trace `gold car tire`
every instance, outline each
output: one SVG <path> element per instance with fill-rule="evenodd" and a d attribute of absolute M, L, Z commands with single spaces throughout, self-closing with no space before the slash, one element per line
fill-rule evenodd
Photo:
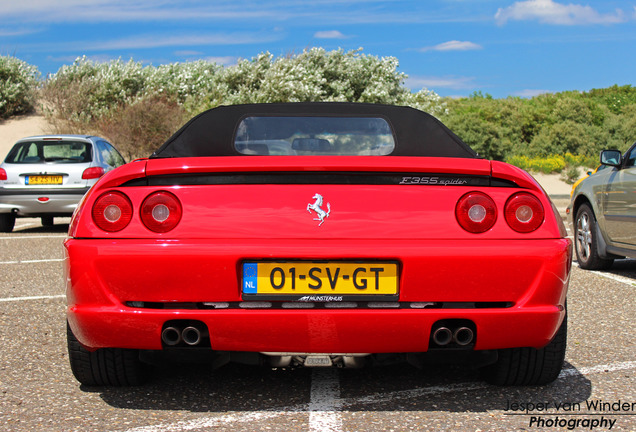
<path fill-rule="evenodd" d="M 578 209 L 576 214 L 574 226 L 574 239 L 577 262 L 582 269 L 595 270 L 607 269 L 613 265 L 613 259 L 601 258 L 598 253 L 597 222 L 593 211 L 588 204 L 582 204 Z"/>

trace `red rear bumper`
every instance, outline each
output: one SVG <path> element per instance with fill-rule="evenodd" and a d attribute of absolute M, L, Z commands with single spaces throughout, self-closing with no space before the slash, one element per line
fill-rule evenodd
<path fill-rule="evenodd" d="M 441 319 L 469 319 L 476 325 L 476 350 L 529 346 L 540 348 L 550 341 L 562 321 L 570 269 L 571 243 L 567 239 L 522 241 L 449 241 L 441 247 L 439 241 L 382 242 L 333 240 L 308 243 L 298 240 L 284 242 L 260 241 L 248 244 L 244 240 L 214 245 L 207 241 L 185 240 L 99 240 L 71 239 L 66 241 L 68 317 L 72 330 L 80 342 L 90 348 L 113 347 L 147 349 L 161 349 L 161 331 L 165 321 L 177 319 L 199 320 L 208 326 L 212 349 L 228 351 L 345 353 L 420 352 L 427 351 L 432 324 Z M 400 302 L 405 305 L 411 302 L 484 302 L 509 303 L 511 307 L 436 309 L 305 309 L 301 310 L 228 308 L 224 309 L 139 309 L 126 306 L 126 302 L 240 302 L 240 262 L 257 258 L 298 259 L 371 259 L 396 260 L 401 263 L 400 284 Z"/>

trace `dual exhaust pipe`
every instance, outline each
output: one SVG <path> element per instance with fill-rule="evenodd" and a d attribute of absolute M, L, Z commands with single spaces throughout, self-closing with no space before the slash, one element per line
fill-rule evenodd
<path fill-rule="evenodd" d="M 474 331 L 470 328 L 465 326 L 461 326 L 453 330 L 445 326 L 441 326 L 434 330 L 432 335 L 432 339 L 435 344 L 441 347 L 449 345 L 452 342 L 459 346 L 466 346 L 473 342 L 474 338 Z"/>
<path fill-rule="evenodd" d="M 172 325 L 164 328 L 161 334 L 162 342 L 167 346 L 176 346 L 182 343 L 182 342 L 189 346 L 196 346 L 200 344 L 203 338 L 201 330 L 194 326 L 190 325 L 183 328 L 176 325 Z"/>

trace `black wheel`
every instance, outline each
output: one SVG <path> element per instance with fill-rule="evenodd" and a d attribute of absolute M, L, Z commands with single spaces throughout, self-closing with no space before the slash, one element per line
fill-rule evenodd
<path fill-rule="evenodd" d="M 15 220 L 16 218 L 14 214 L 10 213 L 4 213 L 0 214 L 0 232 L 9 233 L 7 232 L 12 232 L 13 229 L 15 224 Z"/>
<path fill-rule="evenodd" d="M 613 259 L 606 259 L 599 257 L 597 248 L 598 244 L 596 225 L 596 220 L 593 212 L 588 204 L 582 204 L 579 208 L 576 215 L 574 226 L 574 236 L 577 261 L 580 267 L 584 269 L 597 270 L 610 268 L 613 263 Z"/>
<path fill-rule="evenodd" d="M 528 348 L 516 348 L 499 350 L 499 357 L 497 362 L 482 369 L 485 380 L 492 384 L 504 386 L 537 385 L 543 385 L 551 383 L 558 377 L 564 363 L 567 341 L 567 313 L 564 320 L 552 341 L 542 349 Z"/>
<path fill-rule="evenodd" d="M 50 227 L 54 226 L 54 217 L 52 216 L 42 216 L 41 219 L 42 226 L 46 227 Z"/>
<path fill-rule="evenodd" d="M 90 352 L 80 345 L 67 322 L 67 342 L 71 369 L 76 379 L 82 384 L 89 386 L 131 386 L 144 384 L 148 377 L 149 366 L 140 362 L 138 350 L 114 348 L 105 348 Z"/>

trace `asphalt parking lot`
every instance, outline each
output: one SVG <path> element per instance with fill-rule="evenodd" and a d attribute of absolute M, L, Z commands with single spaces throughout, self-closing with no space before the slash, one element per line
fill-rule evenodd
<path fill-rule="evenodd" d="M 550 386 L 501 388 L 485 384 L 474 370 L 444 365 L 420 371 L 410 366 L 365 368 L 358 370 L 318 369 L 279 370 L 233 365 L 214 371 L 205 366 L 165 365 L 156 369 L 148 385 L 134 388 L 94 388 L 79 386 L 70 372 L 66 347 L 62 241 L 68 228 L 68 219 L 59 219 L 53 228 L 43 228 L 37 219 L 18 219 L 14 232 L 0 235 L 0 429 L 4 431 L 122 431 L 131 432 L 178 431 L 358 431 L 399 431 L 422 430 L 449 431 L 636 430 L 636 301 L 636 260 L 621 260 L 608 272 L 588 272 L 573 266 L 569 295 L 569 339 L 565 367 L 559 379 Z"/>

